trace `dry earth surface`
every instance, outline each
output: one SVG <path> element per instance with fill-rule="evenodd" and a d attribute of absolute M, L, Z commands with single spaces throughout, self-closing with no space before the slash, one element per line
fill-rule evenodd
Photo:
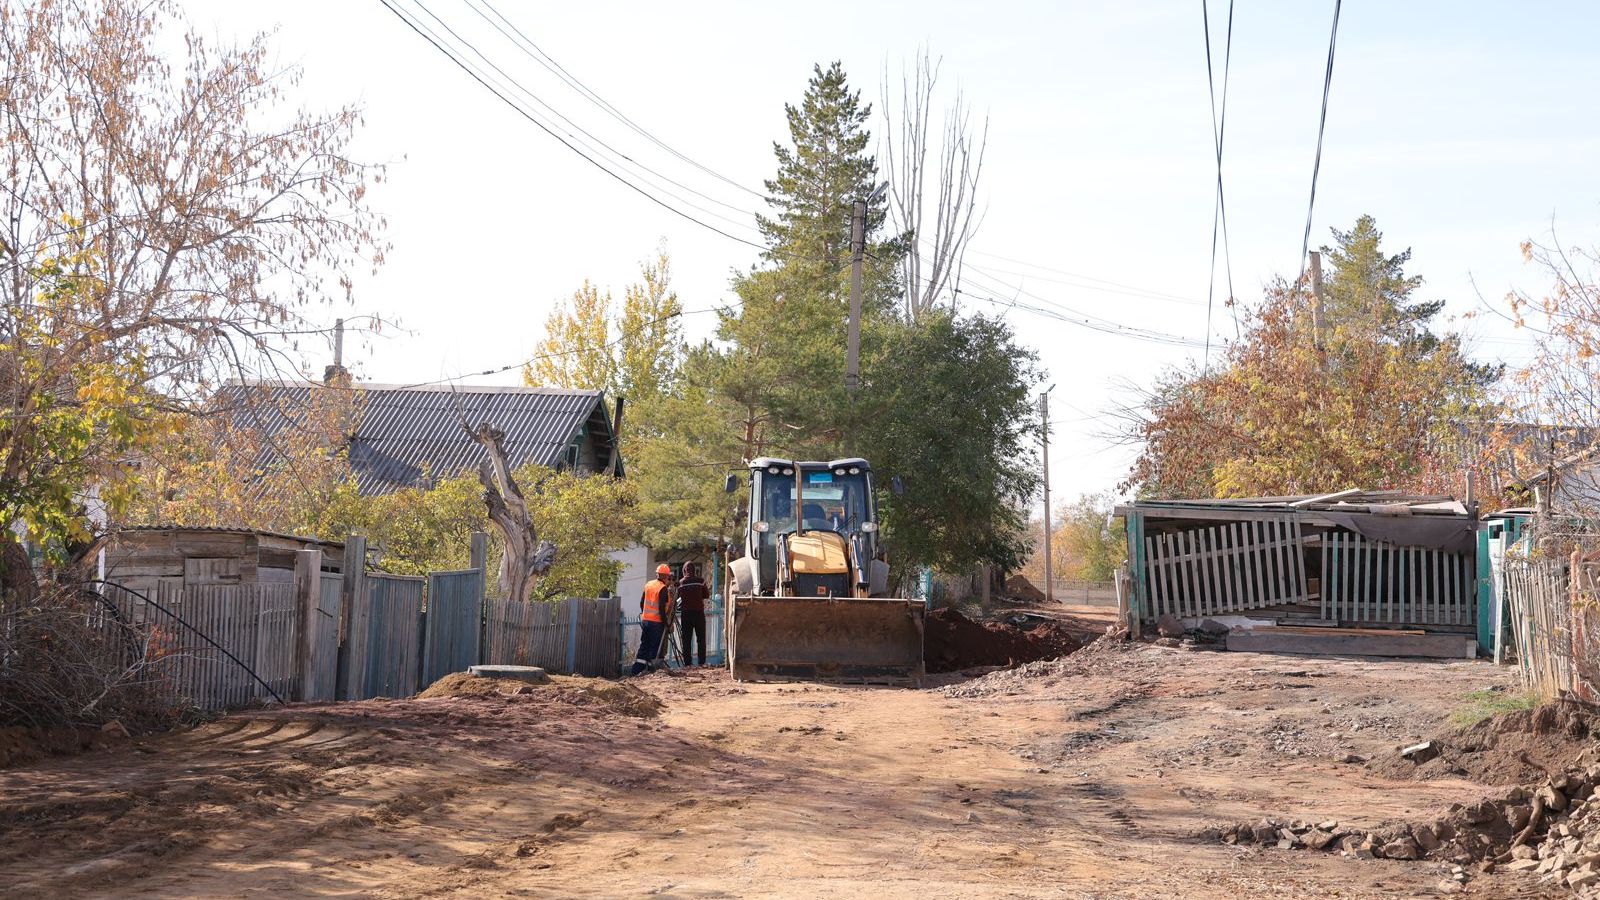
<path fill-rule="evenodd" d="M 1470 691 L 1510 685 L 1511 673 L 1485 662 L 1280 657 L 1101 643 L 1066 659 L 973 678 L 952 675 L 923 690 L 733 683 L 720 670 L 649 676 L 634 683 L 665 705 L 614 684 L 564 680 L 520 694 L 474 691 L 458 696 L 295 707 L 234 715 L 189 731 L 0 771 L 0 875 L 8 896 L 745 897 L 1354 897 L 1439 895 L 1448 866 L 1222 844 L 1199 836 L 1206 826 L 1261 817 L 1335 819 L 1362 827 L 1437 815 L 1450 804 L 1484 797 L 1485 786 L 1461 780 L 1394 780 L 1375 773 L 1401 746 L 1444 730 L 1448 712 Z M 1472 871 L 1466 896 L 1543 896 L 1530 877 Z"/>

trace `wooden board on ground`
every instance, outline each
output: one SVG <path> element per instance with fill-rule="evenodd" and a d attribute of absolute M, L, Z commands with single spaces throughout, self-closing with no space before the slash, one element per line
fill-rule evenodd
<path fill-rule="evenodd" d="M 1285 625 L 1281 623 L 1272 629 L 1281 633 L 1316 634 L 1337 634 L 1389 636 L 1396 635 L 1421 635 L 1429 633 L 1421 629 L 1354 628 L 1350 627 L 1322 626 L 1306 624 Z"/>
<path fill-rule="evenodd" d="M 1472 658 L 1476 656 L 1476 640 L 1452 634 L 1400 634 L 1371 631 L 1363 634 L 1327 633 L 1306 629 L 1259 628 L 1229 632 L 1226 649 L 1233 651 L 1302 654 L 1448 658 Z"/>

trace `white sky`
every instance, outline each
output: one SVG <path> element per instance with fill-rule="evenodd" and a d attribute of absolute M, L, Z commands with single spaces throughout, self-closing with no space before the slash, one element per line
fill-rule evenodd
<path fill-rule="evenodd" d="M 772 141 L 786 138 L 782 104 L 799 100 L 813 62 L 840 59 L 865 97 L 877 100 L 884 66 L 896 69 L 925 41 L 943 60 L 943 79 L 991 115 L 984 224 L 969 259 L 968 288 L 1080 309 L 1118 322 L 1203 339 L 1215 176 L 1201 15 L 1194 0 L 1134 3 L 537 3 L 497 0 L 495 6 L 571 74 L 674 149 L 753 191 L 773 172 Z M 346 344 L 359 378 L 396 384 L 451 378 L 513 364 L 531 354 L 551 305 L 588 278 L 619 293 L 660 242 L 673 254 L 676 288 L 690 311 L 729 300 L 728 273 L 754 263 L 757 252 L 664 211 L 588 164 L 494 98 L 374 0 L 183 0 L 200 32 L 228 39 L 271 28 L 280 62 L 304 67 L 297 98 L 312 108 L 357 102 L 366 112 L 354 155 L 389 165 L 389 177 L 369 197 L 390 220 L 393 251 L 377 278 L 359 277 L 356 305 L 316 312 L 318 318 L 375 314 L 398 325 Z M 1545 279 L 1521 261 L 1519 242 L 1548 237 L 1553 222 L 1566 241 L 1600 241 L 1600 55 L 1592 51 L 1600 7 L 1583 3 L 1352 2 L 1343 8 L 1312 238 L 1314 248 L 1364 212 L 1375 215 L 1391 253 L 1410 245 L 1426 299 L 1446 298 L 1452 317 L 1502 302 L 1511 287 L 1540 291 Z M 1236 11 L 1224 162 L 1235 290 L 1248 303 L 1273 276 L 1298 271 L 1333 2 L 1242 2 Z M 1052 481 L 1058 497 L 1113 487 L 1132 455 L 1102 439 L 1102 413 L 1117 402 L 1116 378 L 1145 384 L 1162 368 L 1200 352 L 1104 334 L 1017 309 L 1007 313 L 1023 342 L 1039 351 L 1053 393 Z M 733 223 L 669 202 L 746 239 L 757 198 L 688 165 L 621 126 L 488 26 L 464 0 L 422 1 L 542 101 L 635 160 L 714 199 L 667 188 Z M 1529 338 L 1492 317 L 1464 323 L 1480 359 L 1526 360 Z M 1233 336 L 1220 263 L 1212 335 Z M 1213 0 L 1212 32 L 1219 90 L 1226 4 Z M 684 320 L 691 337 L 707 334 L 715 317 L 697 312 Z M 470 382 L 516 383 L 516 371 Z M 1093 278 L 1137 287 L 1108 290 Z"/>

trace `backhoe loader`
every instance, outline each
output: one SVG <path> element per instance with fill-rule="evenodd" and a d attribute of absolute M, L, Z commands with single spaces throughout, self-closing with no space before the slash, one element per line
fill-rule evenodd
<path fill-rule="evenodd" d="M 927 609 L 923 601 L 887 597 L 889 569 L 880 552 L 873 477 L 867 461 L 859 458 L 806 462 L 764 457 L 749 461 L 749 495 L 743 556 L 729 561 L 725 623 L 729 665 L 737 680 L 815 680 L 919 685 L 924 674 L 923 637 Z M 726 485 L 730 493 L 738 490 L 740 479 L 730 473 Z"/>

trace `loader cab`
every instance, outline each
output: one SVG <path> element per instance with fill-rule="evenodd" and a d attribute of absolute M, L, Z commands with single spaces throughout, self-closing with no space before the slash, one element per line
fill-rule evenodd
<path fill-rule="evenodd" d="M 777 543 L 781 535 L 803 532 L 834 532 L 853 542 L 859 539 L 863 557 L 877 559 L 877 510 L 873 492 L 873 476 L 866 461 L 859 458 L 801 462 L 772 458 L 760 458 L 750 462 L 749 523 L 745 554 L 758 562 L 761 593 L 772 593 L 777 581 Z"/>

